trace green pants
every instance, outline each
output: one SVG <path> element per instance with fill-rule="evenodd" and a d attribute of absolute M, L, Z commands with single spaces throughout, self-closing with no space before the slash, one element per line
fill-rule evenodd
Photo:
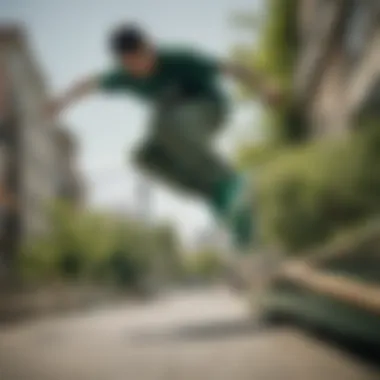
<path fill-rule="evenodd" d="M 252 220 L 250 208 L 245 202 L 237 208 L 230 206 L 241 197 L 242 187 L 241 181 L 235 173 L 213 150 L 213 143 L 215 135 L 221 128 L 224 118 L 224 111 L 211 101 L 198 101 L 158 107 L 153 118 L 149 135 L 136 154 L 136 160 L 141 169 L 171 185 L 178 190 L 201 197 L 210 205 L 218 220 L 222 221 L 230 227 L 238 247 L 246 247 L 251 241 Z"/>
<path fill-rule="evenodd" d="M 212 145 L 215 135 L 221 128 L 225 115 L 224 109 L 214 102 L 203 100 L 165 105 L 158 105 L 150 125 L 150 132 L 147 138 L 139 148 L 136 155 L 136 161 L 140 168 L 149 174 L 168 183 L 180 191 L 208 198 L 212 197 L 216 184 L 231 174 L 231 170 L 214 151 Z"/>

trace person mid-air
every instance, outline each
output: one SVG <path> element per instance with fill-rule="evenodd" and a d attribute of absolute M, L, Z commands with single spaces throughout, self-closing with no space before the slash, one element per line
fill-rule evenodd
<path fill-rule="evenodd" d="M 118 27 L 112 32 L 109 41 L 109 48 L 115 62 L 114 67 L 102 73 L 93 75 L 78 81 L 63 94 L 49 103 L 49 111 L 52 116 L 56 116 L 63 110 L 77 101 L 97 91 L 106 92 L 130 93 L 148 102 L 154 109 L 150 127 L 150 136 L 137 153 L 136 160 L 140 167 L 173 186 L 201 197 L 210 205 L 218 220 L 229 227 L 237 247 L 243 249 L 248 247 L 254 238 L 253 214 L 249 204 L 243 196 L 244 183 L 237 171 L 214 153 L 212 147 L 214 139 L 228 113 L 229 103 L 222 90 L 221 74 L 229 75 L 260 94 L 263 101 L 270 105 L 276 105 L 279 100 L 279 93 L 261 75 L 234 64 L 226 63 L 205 55 L 193 49 L 166 47 L 154 44 L 144 31 L 134 25 L 126 24 Z"/>

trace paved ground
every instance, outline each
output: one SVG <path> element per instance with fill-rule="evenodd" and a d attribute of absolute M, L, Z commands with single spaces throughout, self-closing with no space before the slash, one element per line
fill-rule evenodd
<path fill-rule="evenodd" d="M 220 380 L 274 380 L 379 380 L 380 374 L 338 351 L 316 342 L 295 331 L 288 330 L 262 331 L 250 321 L 244 302 L 222 289 L 213 289 L 208 291 L 174 294 L 150 304 L 121 307 L 63 318 L 46 320 L 0 330 L 0 380 Z"/>

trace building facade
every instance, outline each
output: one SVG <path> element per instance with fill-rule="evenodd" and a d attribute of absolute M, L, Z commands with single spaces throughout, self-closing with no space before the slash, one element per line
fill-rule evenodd
<path fill-rule="evenodd" d="M 24 237 L 40 235 L 47 231 L 49 224 L 47 219 L 46 206 L 54 199 L 56 191 L 54 183 L 56 150 L 54 128 L 53 122 L 48 120 L 42 111 L 48 99 L 47 89 L 40 71 L 28 47 L 26 37 L 19 31 L 14 33 L 13 41 L 8 45 L 7 52 L 8 75 L 11 83 L 14 118 L 12 127 L 16 134 L 14 143 L 10 149 L 17 166 L 16 170 L 17 176 L 13 189 L 17 195 L 19 210 L 20 233 Z"/>
<path fill-rule="evenodd" d="M 0 131 L 0 204 L 1 229 L 0 234 L 0 262 L 11 264 L 13 258 L 22 244 L 29 239 L 48 233 L 50 225 L 48 207 L 54 200 L 63 195 L 72 199 L 79 199 L 79 178 L 74 169 L 74 161 L 72 157 L 74 150 L 73 140 L 56 126 L 54 121 L 45 117 L 43 110 L 49 96 L 48 91 L 39 66 L 33 57 L 25 33 L 17 27 L 0 27 L 0 60 L 1 64 L 0 97 L 1 116 Z"/>
<path fill-rule="evenodd" d="M 358 119 L 363 114 L 379 112 L 380 84 L 380 2 L 372 0 L 304 0 L 299 2 L 298 15 L 299 52 L 298 66 L 296 72 L 296 94 L 306 110 L 313 135 L 322 136 L 338 134 L 358 124 Z"/>

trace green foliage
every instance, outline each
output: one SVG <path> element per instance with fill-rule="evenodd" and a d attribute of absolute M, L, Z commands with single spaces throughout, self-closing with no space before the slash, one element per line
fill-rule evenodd
<path fill-rule="evenodd" d="M 260 35 L 256 45 L 241 47 L 236 51 L 236 57 L 250 66 L 275 79 L 280 83 L 288 99 L 282 107 L 274 111 L 263 108 L 259 123 L 267 133 L 267 139 L 263 142 L 249 143 L 241 147 L 238 156 L 241 165 L 247 169 L 257 169 L 255 182 L 258 187 L 258 213 L 263 238 L 268 242 L 282 247 L 289 252 L 301 252 L 306 248 L 321 244 L 347 228 L 354 228 L 366 220 L 377 216 L 380 210 L 380 143 L 379 122 L 375 120 L 373 126 L 363 119 L 357 124 L 365 124 L 363 128 L 339 141 L 330 141 L 308 142 L 308 129 L 303 112 L 292 99 L 292 85 L 298 46 L 296 28 L 297 24 L 296 17 L 299 0 L 267 0 L 265 4 L 265 19 L 259 31 Z"/>
<path fill-rule="evenodd" d="M 298 0 L 268 0 L 266 3 L 266 21 L 261 32 L 257 50 L 254 56 L 258 68 L 269 76 L 273 77 L 282 83 L 284 88 L 290 88 L 297 46 L 296 20 L 297 14 L 297 6 Z"/>
<path fill-rule="evenodd" d="M 293 148 L 270 162 L 262 169 L 259 187 L 261 224 L 265 238 L 270 242 L 274 242 L 293 252 L 319 244 L 343 230 L 354 226 L 378 214 L 380 209 L 380 135 L 376 127 L 362 130 L 337 141 L 333 140 L 315 142 L 297 148 Z"/>
<path fill-rule="evenodd" d="M 20 258 L 19 267 L 23 278 L 28 281 L 46 282 L 59 281 L 80 281 L 113 284 L 120 287 L 136 287 L 156 269 L 155 262 L 159 261 L 165 270 L 160 272 L 161 275 L 174 276 L 180 265 L 179 248 L 176 242 L 176 233 L 168 226 L 161 226 L 147 227 L 134 220 L 118 220 L 95 213 L 80 211 L 67 204 L 58 203 L 51 210 L 51 230 L 49 234 L 28 244 Z"/>
<path fill-rule="evenodd" d="M 297 54 L 298 45 L 297 30 L 297 9 L 299 0 L 266 0 L 265 5 L 264 20 L 260 28 L 257 28 L 257 22 L 252 24 L 251 31 L 259 34 L 258 41 L 249 45 L 237 47 L 233 53 L 237 60 L 259 72 L 265 77 L 275 82 L 282 91 L 284 99 L 282 106 L 275 109 L 263 109 L 258 123 L 268 137 L 264 143 L 252 143 L 243 147 L 241 152 L 238 152 L 239 161 L 244 166 L 262 165 L 263 161 L 271 158 L 270 153 L 276 154 L 276 150 L 284 145 L 298 143 L 305 140 L 307 132 L 305 125 L 304 116 L 298 106 L 294 103 L 292 93 L 293 76 Z M 245 18 L 244 27 L 248 27 Z M 262 152 L 257 155 L 258 151 Z"/>
<path fill-rule="evenodd" d="M 235 19 L 235 24 L 240 22 L 240 26 L 246 29 L 254 34 L 259 32 L 259 40 L 251 45 L 241 45 L 234 48 L 233 54 L 237 59 L 243 62 L 247 65 L 259 70 L 266 76 L 276 79 L 286 88 L 291 87 L 291 77 L 293 72 L 295 56 L 297 47 L 296 19 L 297 15 L 297 6 L 298 0 L 267 0 L 265 4 L 265 10 L 262 14 L 254 16 L 245 14 Z M 265 20 L 258 26 L 257 18 L 262 18 Z"/>
<path fill-rule="evenodd" d="M 191 253 L 188 258 L 186 267 L 188 275 L 193 278 L 201 280 L 211 281 L 218 278 L 222 274 L 223 264 L 221 260 L 220 253 L 213 250 L 208 249 L 203 251 Z"/>
<path fill-rule="evenodd" d="M 277 156 L 281 154 L 280 148 L 268 143 L 261 143 L 253 144 L 250 142 L 246 144 L 239 147 L 239 151 L 237 154 L 237 160 L 240 166 L 246 168 L 252 168 L 259 167 L 265 164 L 269 161 L 273 159 Z"/>

